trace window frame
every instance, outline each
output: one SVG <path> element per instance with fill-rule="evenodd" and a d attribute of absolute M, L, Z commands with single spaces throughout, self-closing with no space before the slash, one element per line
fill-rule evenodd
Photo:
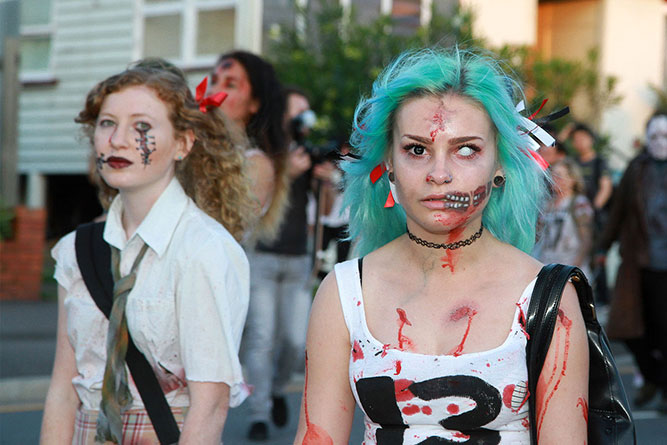
<path fill-rule="evenodd" d="M 48 37 L 49 43 L 48 59 L 46 64 L 46 68 L 38 70 L 24 70 L 19 67 L 19 80 L 22 85 L 47 85 L 56 83 L 57 80 L 53 73 L 53 37 L 55 33 L 55 27 L 53 23 L 53 0 L 49 6 L 49 22 L 42 24 L 19 25 L 20 41 L 22 43 L 26 40 L 37 38 Z"/>
<path fill-rule="evenodd" d="M 179 31 L 180 43 L 180 58 L 167 58 L 167 60 L 187 71 L 206 68 L 214 65 L 219 54 L 206 55 L 202 56 L 197 55 L 197 42 L 198 14 L 202 11 L 233 10 L 235 19 L 235 28 L 238 23 L 240 0 L 183 0 L 172 2 L 167 0 L 163 3 L 149 4 L 142 0 L 137 19 L 136 27 L 138 31 L 134 51 L 134 60 L 145 57 L 144 51 L 146 18 L 179 14 L 181 19 L 181 27 Z M 233 44 L 236 46 L 236 30 Z"/>

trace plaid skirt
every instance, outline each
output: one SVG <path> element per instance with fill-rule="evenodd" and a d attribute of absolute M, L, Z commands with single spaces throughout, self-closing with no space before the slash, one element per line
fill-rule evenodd
<path fill-rule="evenodd" d="M 141 409 L 127 410 L 123 415 L 123 432 L 122 445 L 159 445 L 159 441 L 153 427 L 147 412 Z M 97 419 L 99 411 L 79 408 L 76 415 L 72 445 L 94 445 L 98 442 L 95 441 Z M 172 407 L 172 411 L 179 428 L 182 430 L 185 417 L 187 413 L 187 407 L 177 408 Z"/>

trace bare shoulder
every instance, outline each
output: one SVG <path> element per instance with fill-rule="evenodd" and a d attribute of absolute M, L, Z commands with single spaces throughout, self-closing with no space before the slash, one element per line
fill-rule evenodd
<path fill-rule="evenodd" d="M 490 261 L 496 265 L 495 269 L 499 270 L 499 276 L 505 277 L 513 281 L 524 282 L 530 282 L 535 278 L 543 266 L 542 263 L 528 254 L 513 246 L 503 243 L 499 243 L 492 250 L 486 261 Z"/>
<path fill-rule="evenodd" d="M 263 176 L 270 175 L 272 178 L 275 173 L 274 165 L 271 159 L 262 151 L 258 149 L 253 149 L 246 152 L 246 158 L 251 169 L 257 173 L 257 176 Z"/>
<path fill-rule="evenodd" d="M 339 293 L 335 275 L 335 271 L 331 271 L 324 279 L 321 283 L 318 289 L 313 302 L 311 310 L 311 328 L 315 328 L 319 331 L 337 334 L 346 330 L 341 304 L 340 305 Z"/>

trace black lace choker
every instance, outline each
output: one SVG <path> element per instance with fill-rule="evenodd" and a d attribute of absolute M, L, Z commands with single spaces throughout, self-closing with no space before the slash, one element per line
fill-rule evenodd
<path fill-rule="evenodd" d="M 424 240 L 411 233 L 406 225 L 406 228 L 409 238 L 416 243 L 423 246 L 436 249 L 454 250 L 471 244 L 479 238 L 481 237 L 483 230 L 483 225 L 481 225 L 479 230 L 471 236 L 464 240 L 460 240 L 449 244 L 444 243 L 438 244 Z"/>

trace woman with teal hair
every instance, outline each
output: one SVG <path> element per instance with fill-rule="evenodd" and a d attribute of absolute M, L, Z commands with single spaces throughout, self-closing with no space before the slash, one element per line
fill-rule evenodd
<path fill-rule="evenodd" d="M 361 258 L 342 263 L 323 281 L 313 305 L 307 342 L 306 377 L 301 420 L 295 444 L 348 444 L 355 400 L 365 414 L 364 444 L 473 443 L 530 443 L 527 384 L 525 314 L 541 264 L 528 255 L 535 237 L 535 224 L 545 193 L 544 172 L 530 145 L 541 130 L 514 107 L 522 91 L 489 57 L 461 50 L 425 50 L 403 54 L 378 77 L 370 97 L 362 99 L 356 110 L 352 143 L 358 159 L 345 162 L 345 201 L 350 210 L 350 235 Z M 555 332 L 537 388 L 537 430 L 540 443 L 580 443 L 587 439 L 588 355 L 585 329 L 574 288 L 569 284 L 564 291 Z"/>

